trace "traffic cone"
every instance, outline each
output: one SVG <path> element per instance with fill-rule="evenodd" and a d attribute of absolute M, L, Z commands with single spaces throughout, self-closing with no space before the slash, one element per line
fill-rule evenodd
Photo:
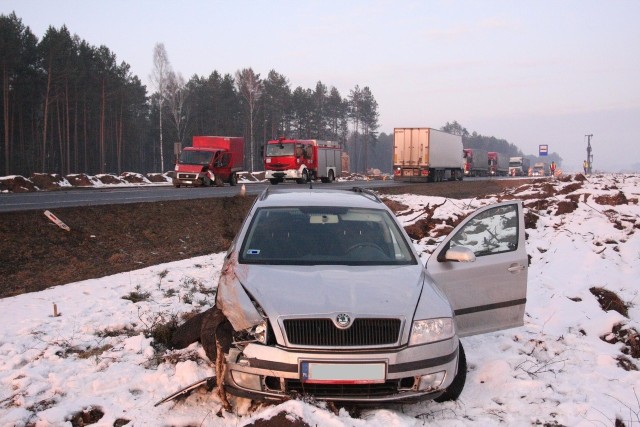
<path fill-rule="evenodd" d="M 240 196 L 245 196 L 246 194 L 246 189 L 245 184 L 242 184 L 240 192 Z"/>

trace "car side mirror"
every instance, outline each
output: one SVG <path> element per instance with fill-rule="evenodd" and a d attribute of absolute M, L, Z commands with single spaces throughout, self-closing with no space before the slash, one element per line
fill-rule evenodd
<path fill-rule="evenodd" d="M 470 249 L 466 247 L 462 246 L 455 246 L 455 247 L 448 249 L 445 254 L 445 260 L 449 261 L 464 262 L 474 262 L 476 258 L 474 252 Z"/>

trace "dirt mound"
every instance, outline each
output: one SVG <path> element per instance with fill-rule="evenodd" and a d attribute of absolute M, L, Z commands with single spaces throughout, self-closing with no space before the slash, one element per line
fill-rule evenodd
<path fill-rule="evenodd" d="M 382 199 L 386 206 L 390 209 L 396 214 L 400 212 L 404 211 L 408 209 L 408 206 L 390 199 L 382 198 L 384 199 Z"/>
<path fill-rule="evenodd" d="M 555 214 L 556 215 L 568 214 L 574 211 L 578 208 L 578 203 L 574 201 L 568 200 L 564 201 L 562 201 L 558 202 L 557 207 Z"/>
<path fill-rule="evenodd" d="M 16 193 L 37 191 L 35 185 L 29 180 L 21 176 L 11 176 L 0 179 L 0 192 L 11 192 Z"/>
<path fill-rule="evenodd" d="M 614 195 L 606 195 L 598 196 L 594 198 L 595 202 L 600 205 L 609 205 L 614 206 L 621 205 L 629 203 L 626 197 L 623 192 L 619 192 Z"/>
<path fill-rule="evenodd" d="M 150 173 L 146 174 L 146 177 L 149 182 L 156 183 L 163 183 L 170 182 L 170 180 L 168 181 L 166 176 L 164 174 L 156 173 Z"/>
<path fill-rule="evenodd" d="M 119 178 L 113 175 L 101 174 L 102 175 L 97 175 L 94 177 L 104 184 L 110 185 L 115 184 L 121 184 L 125 182 Z"/>
<path fill-rule="evenodd" d="M 34 173 L 30 176 L 29 180 L 37 187 L 37 189 L 50 191 L 52 190 L 56 190 L 64 186 L 68 186 L 69 182 L 61 176 L 57 174 Z"/>
<path fill-rule="evenodd" d="M 90 187 L 94 185 L 94 182 L 88 175 L 84 174 L 70 174 L 72 175 L 67 175 L 66 178 L 69 182 L 71 185 L 79 187 Z"/>
<path fill-rule="evenodd" d="M 170 183 L 170 174 L 151 173 L 144 175 L 138 173 L 128 172 L 124 172 L 119 176 L 108 174 L 100 174 L 93 176 L 85 174 L 70 174 L 64 177 L 58 174 L 34 173 L 28 178 L 21 176 L 11 176 L 0 178 L 0 192 L 17 192 L 48 191 L 57 190 L 63 187 L 90 187 L 98 185 L 147 184 L 154 183 Z"/>
<path fill-rule="evenodd" d="M 120 178 L 124 181 L 131 183 L 141 184 L 142 183 L 149 183 L 150 181 L 143 175 L 138 173 L 128 172 L 122 172 L 124 173 L 120 174 Z"/>

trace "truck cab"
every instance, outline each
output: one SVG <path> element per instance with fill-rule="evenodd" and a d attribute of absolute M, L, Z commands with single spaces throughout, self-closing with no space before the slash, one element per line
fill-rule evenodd
<path fill-rule="evenodd" d="M 177 188 L 184 186 L 209 186 L 213 185 L 222 186 L 226 182 L 233 186 L 237 184 L 237 174 L 241 169 L 243 158 L 243 138 L 235 137 L 201 136 L 193 136 L 193 146 L 184 148 L 180 154 L 175 166 L 173 184 Z"/>
<path fill-rule="evenodd" d="M 308 140 L 290 140 L 282 138 L 268 141 L 265 147 L 264 158 L 265 178 L 275 185 L 286 180 L 293 180 L 300 184 L 319 179 L 323 182 L 331 182 L 341 175 L 341 149 L 337 143 L 330 141 Z"/>
<path fill-rule="evenodd" d="M 202 148 L 187 147 L 182 152 L 176 163 L 175 174 L 173 181 L 174 186 L 178 188 L 183 185 L 188 186 L 210 186 L 214 184 L 220 185 L 229 179 L 231 172 L 229 168 L 232 158 L 232 154 L 221 150 Z M 230 184 L 235 186 L 235 181 Z"/>

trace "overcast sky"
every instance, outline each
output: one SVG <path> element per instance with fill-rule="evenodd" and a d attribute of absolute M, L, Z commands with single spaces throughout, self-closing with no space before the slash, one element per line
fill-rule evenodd
<path fill-rule="evenodd" d="M 224 74 L 250 67 L 264 78 L 272 68 L 289 79 L 291 87 L 315 88 L 317 81 L 336 87 L 345 98 L 355 86 L 369 86 L 379 105 L 381 132 L 390 133 L 394 127 L 441 127 L 448 121 L 458 121 L 471 132 L 501 138 L 517 145 L 527 154 L 537 154 L 539 144 L 546 144 L 563 158 L 565 170 L 576 171 L 586 157 L 586 134 L 591 134 L 595 169 L 614 171 L 640 167 L 640 1 L 569 0 L 565 1 L 355 1 L 338 0 L 304 1 L 207 1 L 185 0 L 178 1 L 0 0 L 0 14 L 15 12 L 40 40 L 48 27 L 67 25 L 69 31 L 95 46 L 105 45 L 153 91 L 149 84 L 154 44 L 163 42 L 173 69 L 188 79 L 193 75 L 207 76 L 214 70 Z"/>

